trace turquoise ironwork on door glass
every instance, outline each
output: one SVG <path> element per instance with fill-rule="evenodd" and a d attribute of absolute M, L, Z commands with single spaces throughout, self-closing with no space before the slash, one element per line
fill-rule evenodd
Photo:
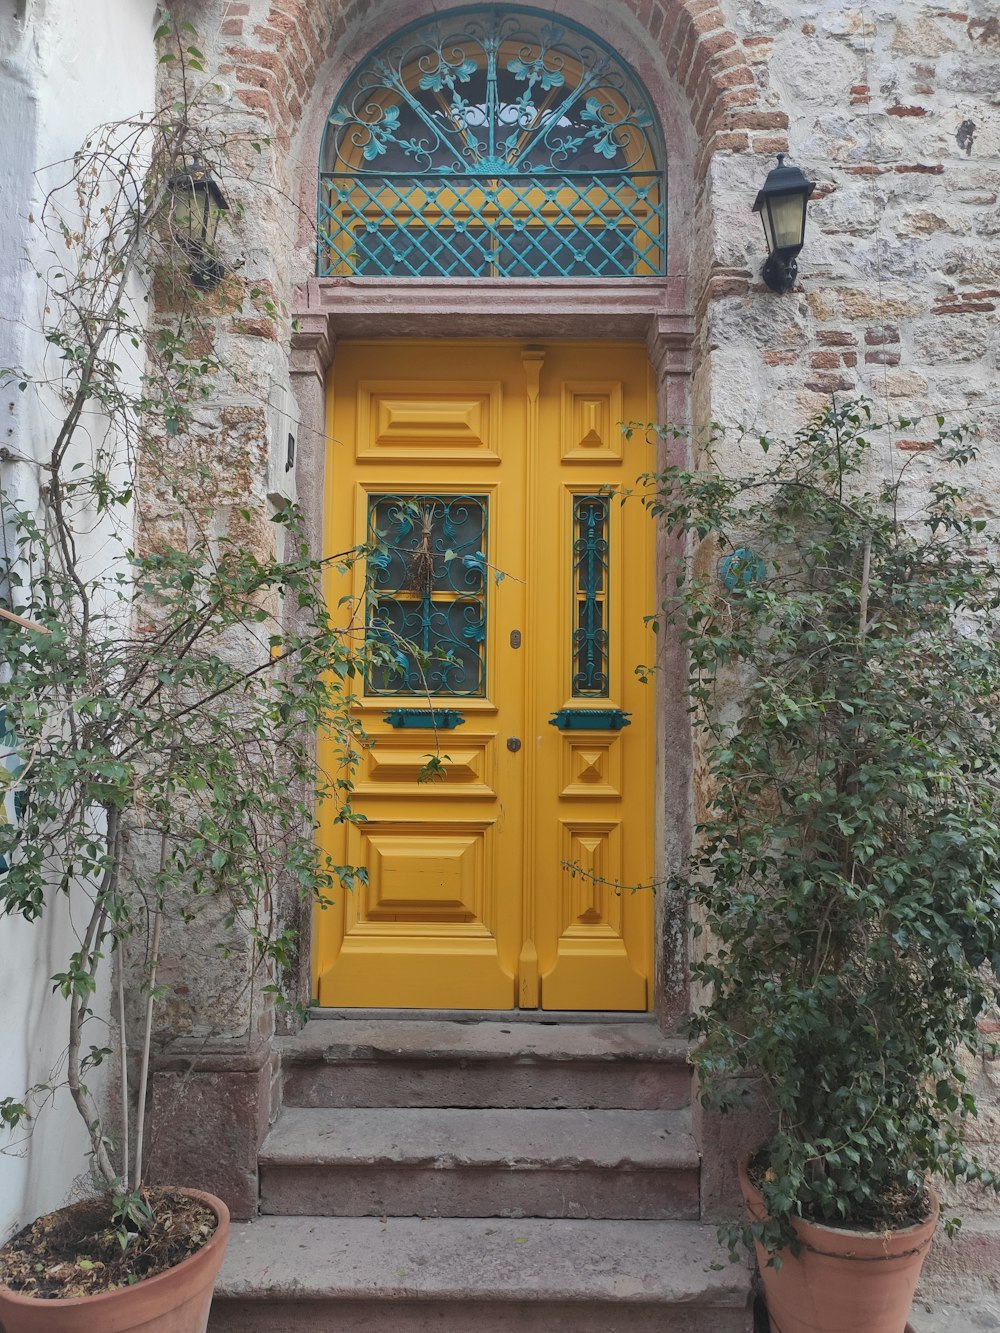
<path fill-rule="evenodd" d="M 574 541 L 573 554 L 575 618 L 573 632 L 573 669 L 572 692 L 575 697 L 607 697 L 609 692 L 608 659 L 608 605 L 609 547 L 608 530 L 610 514 L 609 496 L 581 495 L 575 497 L 573 508 Z"/>
<path fill-rule="evenodd" d="M 383 494 L 369 496 L 367 628 L 368 642 L 377 650 L 367 671 L 366 690 L 369 695 L 478 696 L 485 695 L 488 519 L 487 497 L 471 495 Z"/>
<path fill-rule="evenodd" d="M 330 113 L 324 141 L 319 196 L 319 275 L 612 277 L 654 275 L 665 273 L 666 192 L 662 141 L 648 95 L 620 59 L 598 38 L 567 22 L 525 9 L 490 7 L 420 22 L 378 47 L 348 81 Z"/>

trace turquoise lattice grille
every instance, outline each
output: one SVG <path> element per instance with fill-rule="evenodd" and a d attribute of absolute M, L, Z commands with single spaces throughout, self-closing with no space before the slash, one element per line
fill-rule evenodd
<path fill-rule="evenodd" d="M 369 642 L 377 648 L 376 661 L 367 669 L 366 690 L 369 695 L 476 696 L 485 695 L 488 523 L 487 497 L 469 495 L 380 495 L 369 496 L 367 630 Z"/>
<path fill-rule="evenodd" d="M 574 498 L 574 538 L 573 553 L 575 620 L 573 635 L 573 697 L 607 697 L 609 692 L 608 661 L 608 606 L 609 546 L 608 533 L 610 505 L 608 496 L 581 495 Z"/>
<path fill-rule="evenodd" d="M 423 22 L 378 48 L 350 79 L 330 114 L 324 144 L 319 196 L 319 273 L 406 276 L 609 277 L 655 275 L 665 272 L 666 193 L 661 140 L 647 94 L 618 58 L 597 37 L 529 10 L 493 8 L 449 15 L 446 23 Z"/>

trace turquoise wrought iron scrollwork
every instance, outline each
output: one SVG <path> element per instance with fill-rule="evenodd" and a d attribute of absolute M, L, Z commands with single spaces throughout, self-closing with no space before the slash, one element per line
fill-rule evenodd
<path fill-rule="evenodd" d="M 531 10 L 490 7 L 414 25 L 378 48 L 349 80 L 330 113 L 324 141 L 319 202 L 319 272 L 400 275 L 477 276 L 630 276 L 665 272 L 665 189 L 662 143 L 648 96 L 617 56 L 595 36 Z"/>
<path fill-rule="evenodd" d="M 607 697 L 609 691 L 607 605 L 609 566 L 609 549 L 608 530 L 610 511 L 609 496 L 580 495 L 575 497 L 573 507 L 574 542 L 573 554 L 575 618 L 573 633 L 573 667 L 572 692 L 575 697 Z"/>
<path fill-rule="evenodd" d="M 366 688 L 370 695 L 481 696 L 485 694 L 487 586 L 487 497 L 470 495 L 381 494 L 369 496 L 367 634 L 374 656 L 367 669 Z"/>

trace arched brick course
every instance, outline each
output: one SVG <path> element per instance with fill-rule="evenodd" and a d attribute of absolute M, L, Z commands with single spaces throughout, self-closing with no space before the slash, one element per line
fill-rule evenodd
<path fill-rule="evenodd" d="M 754 78 L 741 44 L 715 0 L 626 0 L 625 7 L 663 62 L 666 76 L 682 91 L 697 142 L 696 175 L 702 175 L 713 152 L 721 150 L 740 152 L 753 148 L 752 132 L 765 130 L 770 137 L 765 151 L 776 151 L 774 143 L 789 127 L 786 114 L 761 108 Z M 280 145 L 287 146 L 298 129 L 321 67 L 333 56 L 345 35 L 365 24 L 378 8 L 394 10 L 383 34 L 417 16 L 408 6 L 378 6 L 370 0 L 350 0 L 342 6 L 331 0 L 284 0 L 271 4 L 263 21 L 255 21 L 247 0 L 229 0 L 220 30 L 226 41 L 221 72 L 234 76 L 238 101 L 265 118 Z M 575 17 L 576 5 L 559 0 L 552 6 L 558 14 Z"/>

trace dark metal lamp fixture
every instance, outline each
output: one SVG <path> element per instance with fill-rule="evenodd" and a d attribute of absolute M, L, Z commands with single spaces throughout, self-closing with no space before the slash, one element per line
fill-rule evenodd
<path fill-rule="evenodd" d="M 215 245 L 218 228 L 222 213 L 229 211 L 229 204 L 218 183 L 208 168 L 196 159 L 170 178 L 168 183 L 172 197 L 171 219 L 175 237 L 189 259 L 189 275 L 193 284 L 201 290 L 212 290 L 225 276 L 226 269 L 216 256 Z"/>
<path fill-rule="evenodd" d="M 792 290 L 797 276 L 796 258 L 803 245 L 806 217 L 807 203 L 815 187 L 797 166 L 785 166 L 782 153 L 778 158 L 778 166 L 770 171 L 753 205 L 753 211 L 761 214 L 768 251 L 768 257 L 762 269 L 763 280 L 772 291 L 783 293 Z"/>

